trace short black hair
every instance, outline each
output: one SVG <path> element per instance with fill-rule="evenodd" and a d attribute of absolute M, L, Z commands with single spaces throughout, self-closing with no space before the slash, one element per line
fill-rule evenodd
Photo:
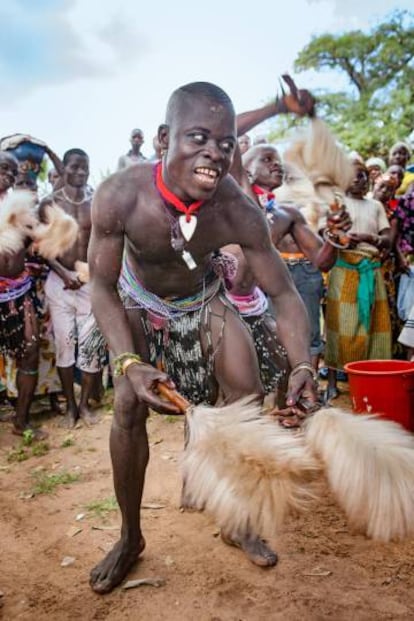
<path fill-rule="evenodd" d="M 176 104 L 187 95 L 192 96 L 197 96 L 206 97 L 214 100 L 221 104 L 227 106 L 235 115 L 234 107 L 232 101 L 228 95 L 223 89 L 216 85 L 208 82 L 192 82 L 180 87 L 173 92 L 168 102 L 166 115 L 167 123 L 171 117 L 175 112 Z"/>
<path fill-rule="evenodd" d="M 87 158 L 89 161 L 89 157 L 87 153 L 83 150 L 79 148 L 73 148 L 66 151 L 63 157 L 63 165 L 65 166 L 73 155 L 78 155 Z"/>

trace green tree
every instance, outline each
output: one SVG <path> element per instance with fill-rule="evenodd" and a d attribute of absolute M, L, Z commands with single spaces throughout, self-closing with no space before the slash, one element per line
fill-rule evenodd
<path fill-rule="evenodd" d="M 345 76 L 349 85 L 349 90 L 338 92 L 321 91 L 316 93 L 319 102 L 318 114 L 328 122 L 339 139 L 351 149 L 355 150 L 365 157 L 373 154 L 386 156 L 389 148 L 395 141 L 407 138 L 413 129 L 414 121 L 414 14 L 407 11 L 395 11 L 367 32 L 352 31 L 337 35 L 326 34 L 314 37 L 308 45 L 300 51 L 295 62 L 295 72 L 308 70 L 336 72 Z M 275 127 L 272 137 L 277 138 L 290 125 L 285 120 Z"/>

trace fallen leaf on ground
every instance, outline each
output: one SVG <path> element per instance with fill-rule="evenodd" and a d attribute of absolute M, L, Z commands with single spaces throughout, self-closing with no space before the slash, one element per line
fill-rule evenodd
<path fill-rule="evenodd" d="M 82 528 L 80 528 L 76 526 L 71 526 L 66 533 L 68 537 L 73 537 L 82 532 Z"/>
<path fill-rule="evenodd" d="M 131 580 L 125 583 L 122 587 L 123 591 L 124 590 L 135 588 L 144 585 L 152 586 L 157 588 L 165 585 L 166 581 L 164 578 L 160 577 L 149 578 L 144 578 L 135 580 Z"/>
<path fill-rule="evenodd" d="M 309 572 L 304 573 L 301 575 L 308 576 L 326 577 L 332 574 L 332 571 L 323 569 L 322 569 L 318 567 L 315 568 Z"/>
<path fill-rule="evenodd" d="M 101 526 L 93 525 L 91 526 L 92 530 L 96 530 L 109 531 L 118 530 L 121 528 L 118 526 Z"/>
<path fill-rule="evenodd" d="M 162 504 L 149 503 L 145 503 L 141 505 L 141 509 L 152 509 L 156 510 L 157 509 L 161 509 L 166 508 L 166 505 Z"/>
<path fill-rule="evenodd" d="M 62 559 L 61 563 L 61 567 L 67 567 L 71 565 L 75 562 L 76 559 L 74 557 L 66 556 Z"/>

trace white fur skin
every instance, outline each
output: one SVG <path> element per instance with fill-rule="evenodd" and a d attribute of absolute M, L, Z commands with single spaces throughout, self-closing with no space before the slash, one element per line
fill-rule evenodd
<path fill-rule="evenodd" d="M 306 509 L 311 499 L 317 497 L 319 486 L 315 483 L 322 481 L 324 472 L 339 504 L 345 512 L 351 528 L 379 541 L 399 540 L 414 535 L 414 440 L 412 435 L 397 424 L 371 415 L 355 415 L 336 408 L 323 408 L 308 420 L 303 430 L 294 432 L 281 428 L 276 419 L 262 414 L 260 406 L 247 398 L 228 406 L 219 408 L 197 406 L 188 413 L 189 437 L 182 464 L 185 485 L 184 492 L 186 502 L 198 509 L 212 513 L 223 531 L 231 536 L 251 532 L 267 537 L 274 536 L 288 514 Z"/>
<path fill-rule="evenodd" d="M 52 260 L 61 255 L 73 246 L 76 241 L 79 227 L 75 220 L 62 209 L 53 203 L 45 207 L 46 222 L 39 222 L 35 207 L 36 197 L 29 191 L 12 191 L 0 204 L 0 253 L 14 254 L 23 247 L 27 239 L 32 239 L 39 254 L 47 259 Z"/>
<path fill-rule="evenodd" d="M 63 254 L 76 243 L 79 227 L 73 217 L 65 213 L 65 211 L 54 203 L 46 205 L 44 210 L 46 218 L 46 222 L 38 224 L 33 237 L 38 253 L 47 259 L 52 260 Z"/>
<path fill-rule="evenodd" d="M 249 398 L 230 405 L 218 408 L 198 406 L 188 413 L 189 439 L 182 463 L 183 475 L 185 483 L 184 494 L 187 503 L 200 510 L 204 509 L 213 514 L 218 524 L 228 537 L 249 532 L 259 533 L 267 538 L 275 535 L 288 513 L 302 511 L 315 496 L 313 482 L 318 478 L 321 472 L 319 463 L 304 444 L 302 438 L 282 428 L 273 417 L 262 415 L 260 406 Z"/>
<path fill-rule="evenodd" d="M 326 124 L 320 119 L 315 118 L 311 120 L 305 131 L 299 131 L 284 154 L 285 161 L 296 165 L 311 181 L 316 193 L 321 201 L 330 204 L 334 203 L 336 194 L 343 194 L 349 186 L 354 176 L 354 170 L 350 159 L 337 143 L 333 135 Z"/>
<path fill-rule="evenodd" d="M 35 203 L 35 197 L 30 193 L 26 191 L 14 191 L 7 195 L 5 199 L 0 204 L 0 254 L 14 254 L 22 249 L 27 238 L 32 238 L 35 229 L 38 223 L 34 209 Z"/>
<path fill-rule="evenodd" d="M 307 423 L 305 434 L 305 442 L 322 460 L 329 484 L 339 504 L 345 512 L 351 528 L 364 533 L 371 538 L 382 541 L 399 540 L 414 535 L 414 436 L 394 422 L 370 415 L 355 415 L 336 408 L 327 408 L 319 411 Z"/>

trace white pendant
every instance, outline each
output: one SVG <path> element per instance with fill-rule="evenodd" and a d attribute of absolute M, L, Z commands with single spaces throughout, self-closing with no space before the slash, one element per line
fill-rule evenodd
<path fill-rule="evenodd" d="M 181 215 L 179 218 L 179 224 L 182 234 L 184 238 L 187 242 L 191 239 L 193 235 L 197 225 L 197 217 L 192 215 L 191 214 L 190 219 L 188 222 L 185 215 Z"/>
<path fill-rule="evenodd" d="M 197 265 L 195 261 L 190 252 L 184 250 L 181 255 L 189 270 L 194 270 L 197 266 Z"/>

